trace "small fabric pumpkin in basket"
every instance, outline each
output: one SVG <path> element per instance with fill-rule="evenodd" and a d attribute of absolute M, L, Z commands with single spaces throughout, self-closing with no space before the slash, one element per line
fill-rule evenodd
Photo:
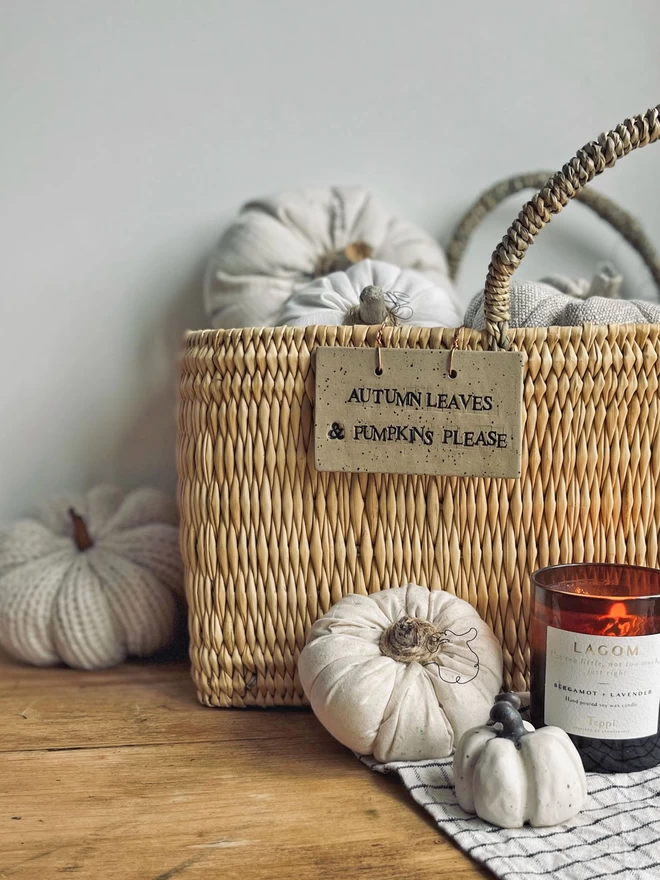
<path fill-rule="evenodd" d="M 60 663 L 83 669 L 105 668 L 120 663 L 129 655 L 147 655 L 167 645 L 175 632 L 177 621 L 177 596 L 183 593 L 183 572 L 179 549 L 176 504 L 158 490 L 141 489 L 125 495 L 117 488 L 101 485 L 82 497 L 66 497 L 44 505 L 34 518 L 21 520 L 0 531 L 0 645 L 14 657 L 32 665 L 48 666 Z"/>
<path fill-rule="evenodd" d="M 209 261 L 204 286 L 205 307 L 213 326 L 219 328 L 272 326 L 277 323 L 280 309 L 291 294 L 314 279 L 341 270 L 370 257 L 422 272 L 438 285 L 446 283 L 448 271 L 444 252 L 429 234 L 413 224 L 395 217 L 374 197 L 359 186 L 340 186 L 289 192 L 248 202 L 222 237 Z"/>
<path fill-rule="evenodd" d="M 474 725 L 486 723 L 493 698 L 502 684 L 502 650 L 492 631 L 468 603 L 449 593 L 412 584 L 364 596 L 353 594 L 344 597 L 313 625 L 297 664 L 300 681 L 315 714 L 330 733 L 343 744 L 362 755 L 373 755 L 380 762 L 448 757 L 464 732 Z"/>
<path fill-rule="evenodd" d="M 457 326 L 460 322 L 460 315 L 450 283 L 439 286 L 423 274 L 411 269 L 402 269 L 392 264 L 376 260 L 366 259 L 343 271 L 338 271 L 318 279 L 303 287 L 286 301 L 277 319 L 278 324 L 298 326 L 321 325 L 379 324 L 386 323 L 420 326 Z"/>

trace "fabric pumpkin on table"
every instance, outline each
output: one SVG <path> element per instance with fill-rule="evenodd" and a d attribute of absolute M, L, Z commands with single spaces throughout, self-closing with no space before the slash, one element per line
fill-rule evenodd
<path fill-rule="evenodd" d="M 208 264 L 204 286 L 204 300 L 207 313 L 214 327 L 221 328 L 271 326 L 276 324 L 281 307 L 291 294 L 314 279 L 342 269 L 369 257 L 420 271 L 438 285 L 447 283 L 448 270 L 444 252 L 431 236 L 415 225 L 394 216 L 371 194 L 357 186 L 335 187 L 288 192 L 248 202 L 222 237 Z"/>
<path fill-rule="evenodd" d="M 110 667 L 133 655 L 147 655 L 167 645 L 177 626 L 177 595 L 183 594 L 183 571 L 179 548 L 176 504 L 158 490 L 142 489 L 126 494 L 113 487 L 101 485 L 84 496 L 63 497 L 41 507 L 34 518 L 21 520 L 0 531 L 0 645 L 16 658 L 32 665 L 47 666 L 63 663 L 73 667 L 88 669 Z"/>
<path fill-rule="evenodd" d="M 343 271 L 338 271 L 318 279 L 303 287 L 287 300 L 277 318 L 277 324 L 297 326 L 318 325 L 338 325 L 362 323 L 381 323 L 366 316 L 360 311 L 362 291 L 375 287 L 383 292 L 384 304 L 394 323 L 418 326 L 459 326 L 460 314 L 449 280 L 440 287 L 428 277 L 412 269 L 404 269 L 382 261 L 366 259 Z"/>
<path fill-rule="evenodd" d="M 367 595 L 347 594 L 313 625 L 298 661 L 298 672 L 303 689 L 318 719 L 336 739 L 359 754 L 373 754 L 378 761 L 417 760 L 448 756 L 464 733 L 473 726 L 486 723 L 492 702 L 502 683 L 502 649 L 494 634 L 470 604 L 449 593 L 412 584 Z"/>

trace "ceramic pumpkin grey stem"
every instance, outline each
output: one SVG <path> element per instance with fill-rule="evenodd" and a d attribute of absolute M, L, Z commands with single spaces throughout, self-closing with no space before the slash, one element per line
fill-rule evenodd
<path fill-rule="evenodd" d="M 490 711 L 490 721 L 494 723 L 501 723 L 502 729 L 497 735 L 509 739 L 518 747 L 521 738 L 529 733 L 524 726 L 521 715 L 512 702 L 507 699 L 498 699 Z"/>
<path fill-rule="evenodd" d="M 90 535 L 84 520 L 73 508 L 69 508 L 68 512 L 73 524 L 73 535 L 74 541 L 78 549 L 83 552 L 95 545 Z"/>
<path fill-rule="evenodd" d="M 521 700 L 517 693 L 509 691 L 501 693 L 496 696 L 494 702 L 507 702 L 511 704 L 515 710 L 520 710 L 521 704 Z"/>

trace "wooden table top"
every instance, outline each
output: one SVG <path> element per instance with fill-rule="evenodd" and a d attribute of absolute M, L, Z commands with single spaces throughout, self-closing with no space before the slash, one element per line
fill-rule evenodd
<path fill-rule="evenodd" d="M 0 880 L 51 880 L 58 877 L 134 880 L 319 880 L 359 878 L 429 880 L 448 875 L 454 880 L 491 876 L 460 853 L 412 801 L 398 780 L 372 773 L 328 735 L 308 710 L 211 710 L 197 703 L 185 659 L 130 663 L 111 670 L 90 673 L 64 669 L 34 670 L 0 657 Z"/>

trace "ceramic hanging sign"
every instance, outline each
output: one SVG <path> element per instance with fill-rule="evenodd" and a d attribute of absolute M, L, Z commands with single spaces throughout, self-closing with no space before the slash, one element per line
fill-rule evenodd
<path fill-rule="evenodd" d="M 448 350 L 431 350 L 319 347 L 316 353 L 315 432 L 315 464 L 318 471 L 336 471 L 517 478 L 521 468 L 522 399 L 522 354 L 515 352 L 478 352 L 455 350 L 451 366 Z"/>

